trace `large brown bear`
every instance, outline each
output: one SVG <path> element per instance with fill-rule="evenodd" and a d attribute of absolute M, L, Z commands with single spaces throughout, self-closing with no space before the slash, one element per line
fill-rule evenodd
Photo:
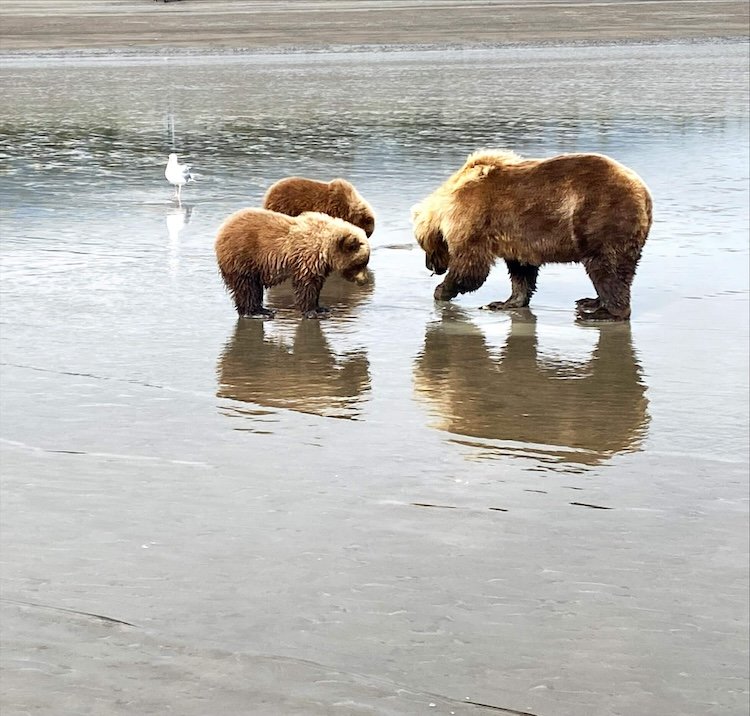
<path fill-rule="evenodd" d="M 342 219 L 359 227 L 370 237 L 374 231 L 375 221 L 373 210 L 351 183 L 339 178 L 328 182 L 324 182 L 301 177 L 289 177 L 276 182 L 267 191 L 263 201 L 263 208 L 293 216 L 309 211 L 320 212 L 336 218 Z"/>
<path fill-rule="evenodd" d="M 319 294 L 327 276 L 332 272 L 340 273 L 345 279 L 358 283 L 366 283 L 370 248 L 364 233 L 361 229 L 341 220 L 319 213 L 309 212 L 293 217 L 263 209 L 245 209 L 235 213 L 226 219 L 219 229 L 215 245 L 216 255 L 223 280 L 234 299 L 238 315 L 250 317 L 273 317 L 273 312 L 263 306 L 263 289 L 291 279 L 298 307 L 306 318 L 315 318 L 329 314 L 329 309 L 319 306 Z"/>
<path fill-rule="evenodd" d="M 512 152 L 486 151 L 472 154 L 462 168 L 412 210 L 415 237 L 426 254 L 426 267 L 438 274 L 449 273 L 435 291 L 435 300 L 450 300 L 459 294 L 477 290 L 485 281 L 496 258 L 505 259 L 513 288 L 509 300 L 490 303 L 486 308 L 496 310 L 527 306 L 536 287 L 539 267 L 545 263 L 582 262 L 599 297 L 582 299 L 577 302 L 579 317 L 592 320 L 624 320 L 630 317 L 630 288 L 652 221 L 652 200 L 646 187 L 637 174 L 608 157 L 594 154 L 569 154 L 546 159 L 525 159 Z"/>

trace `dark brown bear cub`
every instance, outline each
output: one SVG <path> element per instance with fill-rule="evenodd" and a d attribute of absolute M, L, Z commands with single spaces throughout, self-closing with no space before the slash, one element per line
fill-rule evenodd
<path fill-rule="evenodd" d="M 262 209 L 244 209 L 228 217 L 219 229 L 215 245 L 216 255 L 223 280 L 234 299 L 238 315 L 250 317 L 273 317 L 273 312 L 263 306 L 263 290 L 291 278 L 297 306 L 305 317 L 318 318 L 329 314 L 329 309 L 319 306 L 319 294 L 327 276 L 333 271 L 356 283 L 366 283 L 370 249 L 364 231 L 346 222 L 320 213 L 309 212 L 293 217 Z"/>
<path fill-rule="evenodd" d="M 374 230 L 375 220 L 372 208 L 362 197 L 351 183 L 343 179 L 335 179 L 329 182 L 324 182 L 301 177 L 287 177 L 273 184 L 266 193 L 263 203 L 263 208 L 293 216 L 309 211 L 320 212 L 336 218 L 340 218 L 362 229 L 369 238 Z"/>
<path fill-rule="evenodd" d="M 527 306 L 535 290 L 539 268 L 546 263 L 582 262 L 598 295 L 577 301 L 578 317 L 588 320 L 627 320 L 630 315 L 631 284 L 652 222 L 652 200 L 646 187 L 636 173 L 604 155 L 572 154 L 543 159 L 527 159 L 510 152 L 482 152 L 471 155 L 462 168 L 412 210 L 416 239 L 425 252 L 427 269 L 448 274 L 435 291 L 436 300 L 449 300 L 460 294 L 477 290 L 484 282 L 496 258 L 505 259 L 513 291 L 507 300 L 490 303 L 487 308 L 497 310 Z"/>

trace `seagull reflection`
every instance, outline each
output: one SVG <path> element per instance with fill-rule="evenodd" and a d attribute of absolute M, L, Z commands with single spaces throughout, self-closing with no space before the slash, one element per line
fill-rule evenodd
<path fill-rule="evenodd" d="M 501 454 L 532 456 L 544 462 L 598 465 L 619 453 L 639 451 L 648 423 L 646 390 L 633 346 L 629 324 L 614 324 L 580 329 L 598 331 L 597 344 L 590 358 L 578 363 L 539 355 L 535 316 L 528 311 L 512 318 L 511 330 L 501 351 L 490 350 L 480 329 L 456 309 L 444 312 L 442 320 L 427 327 L 424 348 L 414 365 L 415 389 L 418 397 L 426 402 L 438 419 L 436 427 L 458 436 L 458 441 L 481 449 L 479 456 L 488 457 Z"/>
<path fill-rule="evenodd" d="M 166 222 L 169 239 L 169 266 L 170 274 L 175 274 L 179 266 L 180 240 L 179 241 L 180 234 L 184 227 L 190 223 L 194 207 L 187 205 L 170 208 L 166 216 Z"/>
<path fill-rule="evenodd" d="M 370 387 L 369 363 L 365 350 L 356 350 L 337 355 L 331 350 L 319 321 L 301 320 L 297 325 L 291 346 L 268 322 L 249 319 L 239 319 L 234 332 L 218 362 L 217 370 L 219 387 L 217 397 L 274 408 L 281 408 L 329 417 L 357 419 L 364 399 Z M 258 410 L 233 409 L 229 414 L 247 417 L 258 416 Z"/>

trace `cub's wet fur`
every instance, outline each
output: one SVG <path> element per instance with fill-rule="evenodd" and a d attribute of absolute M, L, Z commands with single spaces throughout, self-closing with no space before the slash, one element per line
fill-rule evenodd
<path fill-rule="evenodd" d="M 219 229 L 215 245 L 218 264 L 224 283 L 232 295 L 239 315 L 251 317 L 272 317 L 274 313 L 263 305 L 263 290 L 291 278 L 297 306 L 305 317 L 316 318 L 326 316 L 330 311 L 319 305 L 319 295 L 327 276 L 334 271 L 350 281 L 362 284 L 368 281 L 367 265 L 370 255 L 370 248 L 364 232 L 356 226 L 321 213 L 309 212 L 293 217 L 267 210 L 251 208 L 239 211 L 227 218 Z"/>

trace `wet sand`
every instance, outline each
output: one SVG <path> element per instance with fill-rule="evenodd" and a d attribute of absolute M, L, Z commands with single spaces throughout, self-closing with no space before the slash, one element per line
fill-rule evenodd
<path fill-rule="evenodd" d="M 318 48 L 369 45 L 469 45 L 544 42 L 650 41 L 681 38 L 747 37 L 748 31 L 748 2 L 726 0 L 646 0 L 590 2 L 586 0 L 551 0 L 524 2 L 516 0 L 404 1 L 388 2 L 324 0 L 313 2 L 252 2 L 240 0 L 180 0 L 175 2 L 79 0 L 5 0 L 0 6 L 0 50 L 7 51 L 159 48 L 249 50 L 277 48 Z"/>
<path fill-rule="evenodd" d="M 740 42 L 629 44 L 747 36 L 748 2 L 509 2 L 322 2 L 6 0 L 0 4 L 0 52 L 22 54 L 0 70 L 6 101 L 0 112 L 2 267 L 1 513 L 3 713 L 192 714 L 533 714 L 537 716 L 744 716 L 747 711 L 748 504 L 747 47 Z M 499 265 L 482 290 L 441 308 L 408 225 L 409 208 L 478 146 L 510 146 L 531 155 L 594 150 L 608 152 L 643 174 L 655 197 L 657 219 L 636 279 L 631 326 L 576 326 L 572 301 L 592 290 L 581 267 L 546 267 L 532 310 L 491 315 L 475 307 L 506 296 L 507 278 Z M 370 287 L 328 284 L 323 298 L 335 313 L 323 324 L 300 322 L 283 286 L 269 293 L 277 321 L 237 322 L 214 267 L 212 235 L 226 213 L 259 200 L 266 186 L 286 172 L 350 177 L 378 209 Z M 163 159 L 175 148 L 203 175 L 177 207 L 163 178 Z M 459 51 L 342 52 L 372 46 L 457 46 Z M 570 43 L 566 48 L 465 49 L 516 43 Z M 339 52 L 248 56 L 238 51 L 321 50 Z M 60 64 L 55 55 L 96 54 Z"/>
<path fill-rule="evenodd" d="M 0 67 L 5 102 L 0 106 L 2 327 L 0 331 L 0 555 L 2 714 L 196 715 L 483 715 L 526 712 L 538 716 L 745 716 L 747 712 L 748 492 L 748 62 L 745 42 L 698 42 L 461 50 L 154 57 L 20 58 Z M 505 145 L 532 157 L 567 151 L 604 151 L 636 170 L 654 193 L 655 223 L 636 277 L 631 325 L 579 326 L 574 321 L 574 300 L 592 291 L 581 266 L 545 266 L 530 310 L 492 314 L 477 307 L 508 295 L 508 274 L 499 264 L 481 289 L 444 307 L 431 300 L 435 285 L 410 232 L 409 207 L 442 181 L 473 148 Z M 300 320 L 284 287 L 269 292 L 275 321 L 238 321 L 217 272 L 211 243 L 221 219 L 241 206 L 257 204 L 270 182 L 294 173 L 351 179 L 378 213 L 368 288 L 330 282 L 323 295 L 334 314 L 319 324 Z M 172 149 L 201 175 L 177 207 L 162 171 Z"/>

